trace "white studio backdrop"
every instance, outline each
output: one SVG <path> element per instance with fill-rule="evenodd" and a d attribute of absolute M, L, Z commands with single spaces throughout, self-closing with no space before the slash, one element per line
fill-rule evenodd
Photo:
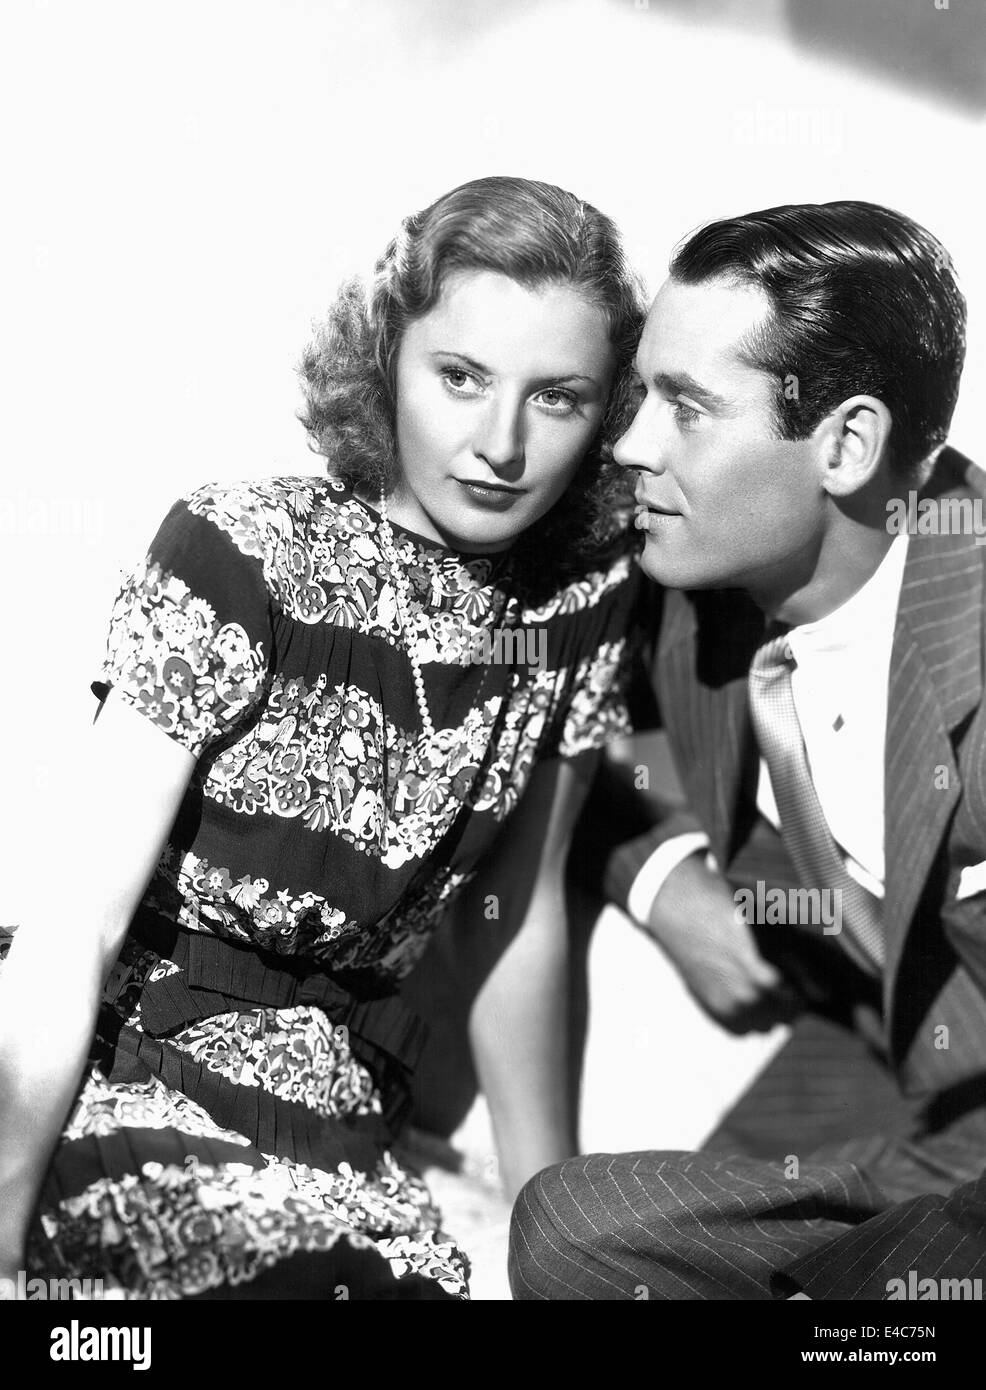
<path fill-rule="evenodd" d="M 60 809 L 78 739 L 93 717 L 88 682 L 97 668 L 120 572 L 138 559 L 172 500 L 201 482 L 321 470 L 297 421 L 296 360 L 342 275 L 369 267 L 403 215 L 469 177 L 514 173 L 567 185 L 615 217 L 650 288 L 659 286 L 673 244 L 704 220 L 783 202 L 859 197 L 901 208 L 929 226 L 949 247 L 971 307 L 969 358 L 952 442 L 977 458 L 985 455 L 986 265 L 982 240 L 983 122 L 976 112 L 890 71 L 852 67 L 790 38 L 781 0 L 663 4 L 658 0 L 281 0 L 37 0 L 6 0 L 0 22 L 0 106 L 3 122 L 2 377 L 0 515 L 4 618 L 0 722 L 4 753 L 0 922 L 17 920 L 26 895 L 57 882 L 58 841 L 73 832 Z M 898 0 L 934 12 L 924 31 L 942 44 L 956 15 L 928 0 Z"/>

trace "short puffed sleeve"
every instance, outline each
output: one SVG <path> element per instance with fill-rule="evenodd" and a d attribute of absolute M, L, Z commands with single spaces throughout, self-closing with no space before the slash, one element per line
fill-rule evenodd
<path fill-rule="evenodd" d="M 245 538 L 218 526 L 207 508 L 195 508 L 195 494 L 175 503 L 154 537 L 148 552 L 125 581 L 112 610 L 105 659 L 92 689 L 102 699 L 109 688 L 197 757 L 250 717 L 263 697 L 271 658 L 273 624 L 270 593 L 265 582 L 258 537 Z"/>

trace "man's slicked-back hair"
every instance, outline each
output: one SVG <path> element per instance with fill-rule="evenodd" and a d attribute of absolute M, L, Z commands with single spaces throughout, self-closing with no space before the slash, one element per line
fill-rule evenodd
<path fill-rule="evenodd" d="M 905 215 L 875 204 L 847 200 L 820 204 L 786 205 L 712 223 L 692 234 L 674 253 L 669 270 L 674 280 L 693 286 L 716 278 L 761 288 L 773 309 L 743 347 L 751 364 L 776 378 L 775 415 L 781 438 L 806 439 L 825 416 L 847 398 L 864 393 L 880 399 L 892 415 L 889 461 L 898 479 L 920 480 L 928 461 L 945 441 L 957 397 L 965 347 L 966 308 L 947 252 L 931 234 Z"/>

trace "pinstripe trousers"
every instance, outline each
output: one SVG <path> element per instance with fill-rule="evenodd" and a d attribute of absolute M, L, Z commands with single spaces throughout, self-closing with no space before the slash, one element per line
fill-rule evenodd
<path fill-rule="evenodd" d="M 516 1300 L 765 1300 L 785 1297 L 801 1285 L 784 1272 L 789 1265 L 810 1262 L 814 1297 L 826 1297 L 826 1246 L 836 1238 L 912 1197 L 945 1192 L 982 1172 L 986 1127 L 980 1113 L 964 1132 L 928 1146 L 919 1140 L 870 1138 L 823 1149 L 798 1164 L 710 1152 L 642 1152 L 582 1156 L 540 1173 L 521 1190 L 512 1219 L 509 1265 L 511 1289 Z M 844 1254 L 831 1263 L 831 1297 L 884 1297 L 871 1281 L 854 1287 Z M 887 1252 L 886 1277 L 907 1277 L 893 1265 L 893 1221 L 880 1224 L 879 1240 Z M 986 1276 L 985 1256 L 957 1269 L 953 1260 L 942 1275 Z M 928 1227 L 928 1250 L 933 1248 L 937 1231 Z M 934 1278 L 940 1260 L 921 1270 Z M 913 1213 L 900 1219 L 913 1229 Z"/>
<path fill-rule="evenodd" d="M 651 1151 L 580 1156 L 535 1175 L 517 1198 L 511 1224 L 509 1271 L 513 1298 L 520 1300 L 767 1300 L 789 1296 L 810 1270 L 813 1297 L 881 1298 L 889 1278 L 907 1278 L 908 1269 L 894 1266 L 896 1208 L 972 1181 L 986 1169 L 986 1077 L 924 1101 L 907 1098 L 860 1024 L 870 1004 L 859 996 L 850 1017 L 807 1012 L 795 1021 L 790 1040 L 697 1152 Z M 986 1260 L 942 1244 L 942 1221 L 930 1210 L 923 1228 L 912 1211 L 900 1217 L 900 1229 L 927 1233 L 926 1276 L 986 1277 Z M 886 1252 L 886 1277 L 855 1276 L 844 1248 L 830 1258 L 825 1247 L 854 1230 L 866 1253 L 868 1221 L 883 1216 L 874 1238 Z M 924 1234 L 908 1243 L 910 1261 L 920 1258 Z M 978 1211 L 969 1218 L 980 1227 Z"/>
<path fill-rule="evenodd" d="M 800 1287 L 801 1274 L 810 1264 L 813 1297 L 882 1298 L 886 1280 L 856 1282 L 843 1250 L 827 1271 L 826 1248 L 833 1240 L 906 1202 L 945 1193 L 979 1176 L 986 1164 L 986 1107 L 975 1103 L 952 1118 L 927 1114 L 901 1096 L 891 1074 L 852 1031 L 831 1020 L 807 1014 L 795 1023 L 792 1039 L 698 1152 L 652 1151 L 581 1156 L 537 1174 L 520 1193 L 512 1218 L 509 1265 L 512 1294 L 518 1300 L 605 1300 L 616 1299 L 749 1300 L 781 1298 Z M 886 1278 L 908 1276 L 893 1265 L 894 1217 L 885 1215 L 878 1236 L 887 1252 Z M 986 1276 L 986 1257 L 966 1268 L 960 1252 L 948 1253 L 947 1276 Z M 940 1224 L 928 1214 L 928 1266 L 921 1273 L 935 1277 L 942 1257 L 935 1244 Z M 797 1262 L 797 1279 L 785 1272 Z M 865 1227 L 857 1232 L 865 1250 Z"/>
<path fill-rule="evenodd" d="M 769 1299 L 778 1269 L 885 1207 L 888 1199 L 860 1169 L 848 1163 L 808 1164 L 796 1180 L 785 1179 L 783 1165 L 707 1153 L 644 1152 L 588 1155 L 543 1172 L 525 1186 L 515 1207 L 511 1233 L 510 1278 L 513 1295 L 518 1300 L 729 1299 Z"/>

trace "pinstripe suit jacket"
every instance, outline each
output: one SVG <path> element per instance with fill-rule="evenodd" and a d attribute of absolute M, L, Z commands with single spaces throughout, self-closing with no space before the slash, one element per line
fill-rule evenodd
<path fill-rule="evenodd" d="M 886 954 L 882 987 L 886 1051 L 907 1093 L 961 1096 L 971 1105 L 986 1105 L 986 891 L 959 897 L 962 869 L 986 862 L 986 702 L 982 694 L 986 650 L 986 547 L 972 535 L 911 535 L 899 602 L 890 668 L 885 766 Z M 626 890 L 643 860 L 662 840 L 688 827 L 705 830 L 719 865 L 730 866 L 757 816 L 754 800 L 758 755 L 747 710 L 747 674 L 765 625 L 762 614 L 746 596 L 736 591 L 693 593 L 664 593 L 651 677 L 688 805 L 614 856 L 608 881 Z M 891 1244 L 913 1237 L 926 1261 L 929 1232 L 946 1256 L 962 1239 L 986 1255 L 986 1175 L 948 1198 L 928 1197 L 895 1209 L 825 1247 L 831 1297 L 832 1256 L 854 1266 L 852 1288 L 859 1297 L 861 1260 L 878 1274 L 886 1251 L 883 1227 Z M 981 498 L 986 492 L 986 474 L 952 450 L 944 450 L 924 495 Z M 821 1253 L 791 1269 L 803 1287 L 811 1265 Z"/>

